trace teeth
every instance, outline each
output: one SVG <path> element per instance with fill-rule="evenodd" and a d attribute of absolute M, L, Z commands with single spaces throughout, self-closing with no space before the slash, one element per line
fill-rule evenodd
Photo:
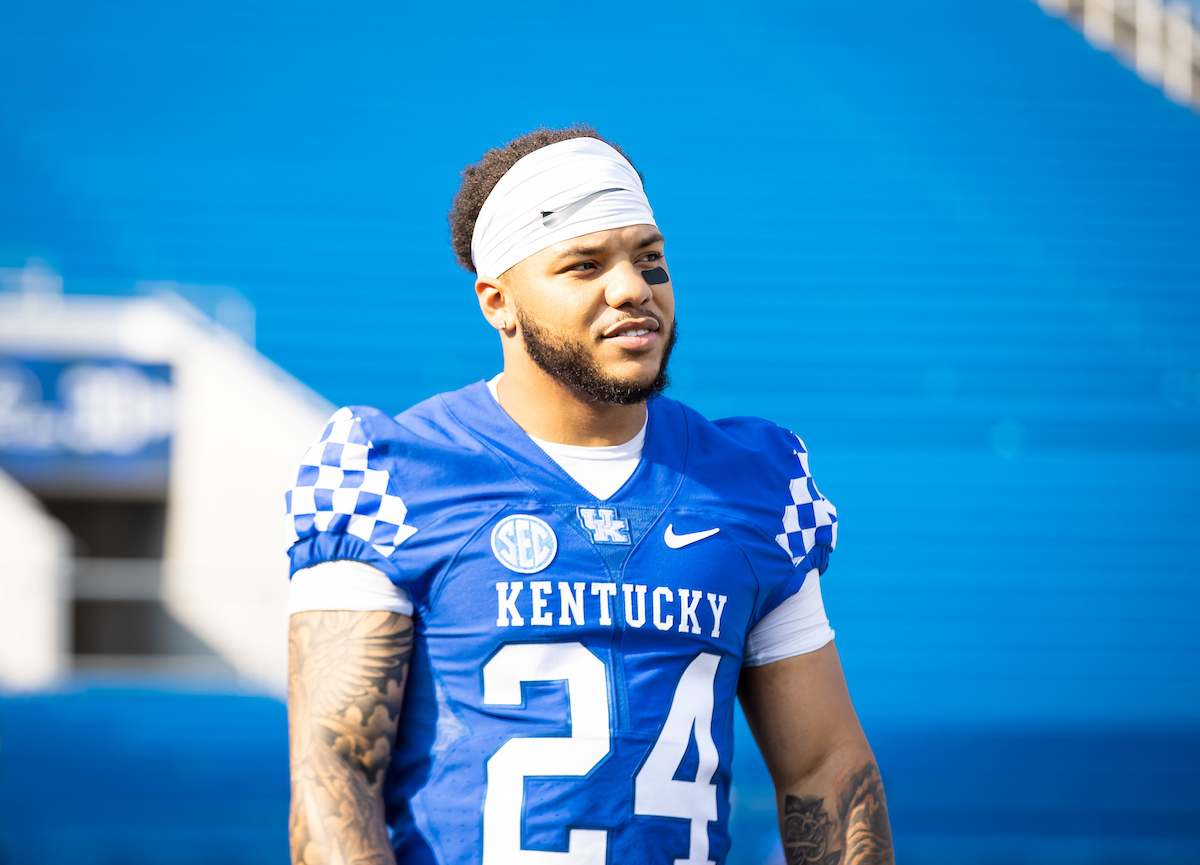
<path fill-rule="evenodd" d="M 622 334 L 628 336 L 640 336 L 649 333 L 649 329 L 638 330 L 628 331 Z"/>

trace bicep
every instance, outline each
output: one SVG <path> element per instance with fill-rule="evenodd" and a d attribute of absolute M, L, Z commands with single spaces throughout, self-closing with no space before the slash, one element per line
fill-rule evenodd
<path fill-rule="evenodd" d="M 394 745 L 413 641 L 412 618 L 391 611 L 312 611 L 294 613 L 290 619 L 288 696 L 292 799 L 290 825 L 292 856 L 295 863 L 346 861 L 381 863 L 394 862 L 385 823 L 382 789 Z"/>
<path fill-rule="evenodd" d="M 292 614 L 290 621 L 289 648 L 289 716 L 293 763 L 338 755 L 364 773 L 372 786 L 391 757 L 413 643 L 412 618 L 390 611 L 309 611 Z"/>
<path fill-rule="evenodd" d="M 785 786 L 816 771 L 831 753 L 847 746 L 866 746 L 866 741 L 852 704 L 834 642 L 830 642 L 815 651 L 790 657 L 760 666 L 743 668 L 739 688 L 739 698 L 754 736 L 777 786 Z"/>

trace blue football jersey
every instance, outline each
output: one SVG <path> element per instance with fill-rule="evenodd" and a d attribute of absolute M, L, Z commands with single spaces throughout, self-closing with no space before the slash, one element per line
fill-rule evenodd
<path fill-rule="evenodd" d="M 304 459 L 288 498 L 292 572 L 338 558 L 374 565 L 407 591 L 415 607 L 415 647 L 385 798 L 399 863 L 573 865 L 723 863 L 730 847 L 727 829 L 735 699 L 746 635 L 765 615 L 798 590 L 810 570 L 824 571 L 836 538 L 836 512 L 810 478 L 804 446 L 793 434 L 759 418 L 735 418 L 711 422 L 673 399 L 651 401 L 641 463 L 618 492 L 601 502 L 581 487 L 528 438 L 480 383 L 423 402 L 394 419 L 368 407 L 339 409 Z"/>

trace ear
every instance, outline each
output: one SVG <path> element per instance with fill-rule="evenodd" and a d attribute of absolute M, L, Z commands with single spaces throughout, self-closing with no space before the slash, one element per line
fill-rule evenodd
<path fill-rule="evenodd" d="M 475 288 L 482 313 L 489 324 L 503 334 L 512 335 L 516 331 L 517 321 L 515 307 L 512 301 L 510 289 L 499 278 L 487 277 L 477 277 Z"/>

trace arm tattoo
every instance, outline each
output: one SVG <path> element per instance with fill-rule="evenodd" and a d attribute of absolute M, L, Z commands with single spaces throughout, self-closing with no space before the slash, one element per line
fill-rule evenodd
<path fill-rule="evenodd" d="M 872 762 L 866 764 L 851 776 L 847 784 L 842 788 L 839 809 L 839 817 L 846 834 L 847 865 L 892 865 L 895 857 L 881 778 L 876 764 Z"/>
<path fill-rule="evenodd" d="M 836 823 L 824 808 L 824 797 L 786 795 L 783 824 L 783 843 L 787 865 L 894 865 L 894 853 L 881 779 L 876 764 L 871 761 L 850 776 L 836 793 L 840 796 Z M 831 846 L 843 848 L 830 851 Z"/>
<path fill-rule="evenodd" d="M 829 836 L 833 828 L 830 818 L 823 806 L 824 799 L 810 796 L 800 797 L 787 795 L 785 807 L 783 844 L 788 865 L 839 865 L 842 855 L 840 851 L 826 852 L 831 840 Z"/>
<path fill-rule="evenodd" d="M 289 644 L 289 711 L 292 799 L 290 821 L 292 860 L 295 865 L 396 865 L 383 814 L 382 787 L 392 754 L 413 641 L 411 619 L 391 612 L 316 611 L 292 615 Z"/>

